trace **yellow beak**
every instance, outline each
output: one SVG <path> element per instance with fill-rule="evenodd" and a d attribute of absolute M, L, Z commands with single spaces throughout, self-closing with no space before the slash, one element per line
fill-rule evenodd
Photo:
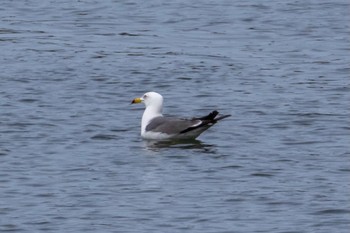
<path fill-rule="evenodd" d="M 141 103 L 142 101 L 142 99 L 140 98 L 137 98 L 133 99 L 134 100 L 130 103 L 132 104 Z"/>

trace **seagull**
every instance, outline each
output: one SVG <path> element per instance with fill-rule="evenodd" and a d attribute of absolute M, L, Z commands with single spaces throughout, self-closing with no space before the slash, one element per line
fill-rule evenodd
<path fill-rule="evenodd" d="M 159 93 L 153 92 L 146 92 L 142 97 L 133 99 L 131 104 L 144 103 L 146 107 L 142 117 L 141 126 L 141 137 L 144 139 L 158 140 L 179 139 L 179 140 L 186 139 L 195 139 L 202 133 L 209 128 L 219 121 L 232 115 L 224 115 L 218 116 L 219 112 L 215 110 L 203 117 L 188 119 L 170 117 L 166 117 L 162 115 L 163 101 L 163 97 Z"/>

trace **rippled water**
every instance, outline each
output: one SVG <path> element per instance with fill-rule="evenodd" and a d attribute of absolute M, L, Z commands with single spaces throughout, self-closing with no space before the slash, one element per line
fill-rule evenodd
<path fill-rule="evenodd" d="M 349 2 L 344 0 L 328 1 L 172 1 L 168 2 L 140 1 L 5 1 L 0 5 L 0 80 L 0 231 L 29 232 L 298 232 L 347 232 L 350 227 L 350 141 L 349 128 L 350 72 Z M 152 90 L 165 96 L 165 112 L 170 115 L 201 116 L 215 109 L 232 116 L 213 127 L 196 140 L 179 144 L 171 143 L 148 142 L 140 139 L 140 122 L 143 106 L 130 106 L 130 100 Z"/>

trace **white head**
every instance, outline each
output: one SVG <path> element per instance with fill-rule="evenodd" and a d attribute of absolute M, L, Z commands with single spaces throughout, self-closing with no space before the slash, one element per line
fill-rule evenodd
<path fill-rule="evenodd" d="M 163 98 L 159 93 L 153 92 L 148 92 L 143 95 L 143 96 L 139 98 L 135 98 L 132 102 L 132 104 L 139 103 L 144 103 L 146 107 L 146 108 L 151 107 L 153 107 L 157 109 L 161 112 L 163 104 Z"/>
<path fill-rule="evenodd" d="M 142 117 L 141 126 L 141 134 L 142 136 L 145 132 L 146 127 L 149 122 L 155 117 L 162 116 L 163 97 L 159 94 L 155 92 L 148 92 L 143 95 L 143 96 L 139 98 L 135 98 L 132 102 L 132 104 L 139 103 L 144 103 L 146 107 L 146 108 Z"/>

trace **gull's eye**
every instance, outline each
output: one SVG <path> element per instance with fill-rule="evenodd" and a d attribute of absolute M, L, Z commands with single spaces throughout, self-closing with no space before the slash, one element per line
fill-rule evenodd
<path fill-rule="evenodd" d="M 148 98 L 148 96 L 146 95 L 144 95 L 143 98 L 144 99 Z"/>

